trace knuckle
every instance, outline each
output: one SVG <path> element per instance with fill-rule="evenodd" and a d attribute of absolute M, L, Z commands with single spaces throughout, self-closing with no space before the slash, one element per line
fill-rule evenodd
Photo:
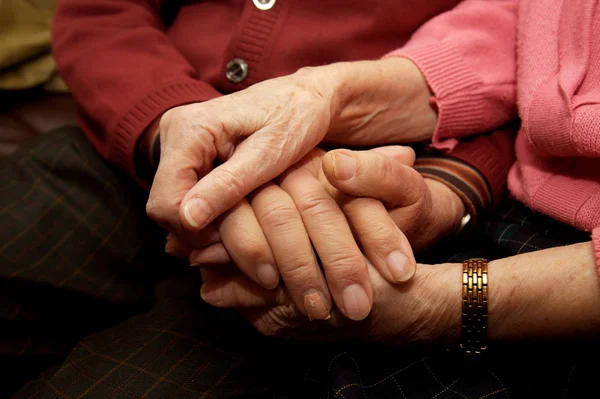
<path fill-rule="evenodd" d="M 359 233 L 364 232 L 360 235 L 363 240 L 382 246 L 387 244 L 392 245 L 394 241 L 399 235 L 399 231 L 393 220 L 389 220 L 389 224 L 382 221 L 373 223 L 373 217 L 370 223 L 361 226 Z"/>
<path fill-rule="evenodd" d="M 347 216 L 351 218 L 355 221 L 359 221 L 362 223 L 363 218 L 365 213 L 365 209 L 369 209 L 373 204 L 373 199 L 365 197 L 350 197 L 345 200 L 341 205 L 344 212 Z M 371 226 L 371 223 L 367 223 L 368 226 Z"/>
<path fill-rule="evenodd" d="M 296 222 L 298 218 L 297 210 L 289 204 L 278 201 L 271 201 L 266 204 L 264 211 L 259 216 L 262 225 L 272 228 L 286 226 Z"/>
<path fill-rule="evenodd" d="M 315 260 L 310 256 L 297 254 L 291 256 L 285 260 L 285 264 L 278 265 L 284 281 L 288 287 L 303 288 L 301 289 L 313 287 L 315 283 L 318 279 L 318 269 Z"/>
<path fill-rule="evenodd" d="M 159 124 L 160 131 L 163 132 L 167 131 L 167 130 L 171 123 L 172 119 L 178 119 L 178 113 L 180 112 L 178 108 L 173 108 L 168 110 L 164 113 L 160 119 Z"/>
<path fill-rule="evenodd" d="M 380 179 L 384 180 L 388 178 L 393 175 L 394 166 L 389 158 L 382 156 L 378 156 L 374 166 L 373 173 Z"/>
<path fill-rule="evenodd" d="M 324 267 L 328 275 L 335 279 L 337 281 L 346 282 L 357 281 L 361 280 L 367 270 L 365 258 L 360 254 L 350 254 L 341 251 L 337 253 L 333 253 L 329 255 L 327 263 L 324 262 Z"/>
<path fill-rule="evenodd" d="M 219 191 L 223 193 L 228 193 L 228 196 L 231 195 L 237 198 L 243 198 L 247 194 L 245 190 L 245 184 L 243 178 L 232 172 L 226 169 L 221 169 L 216 172 L 214 178 L 214 183 L 218 188 Z"/>
<path fill-rule="evenodd" d="M 251 306 L 253 298 L 251 292 L 250 293 L 246 284 L 236 285 L 232 284 L 232 290 L 231 294 L 234 302 L 237 306 Z"/>
<path fill-rule="evenodd" d="M 332 215 L 336 213 L 337 208 L 330 198 L 326 198 L 323 193 L 317 192 L 307 192 L 297 204 L 298 209 L 301 214 L 313 217 L 323 217 Z"/>
<path fill-rule="evenodd" d="M 309 74 L 313 71 L 314 71 L 315 67 L 309 66 L 304 66 L 300 68 L 296 71 L 297 76 L 298 75 L 302 75 Z"/>
<path fill-rule="evenodd" d="M 250 238 L 246 237 L 235 240 L 234 248 L 234 252 L 242 259 L 250 261 L 254 261 L 267 258 L 270 252 L 269 248 L 265 244 L 262 240 L 252 237 Z"/>
<path fill-rule="evenodd" d="M 169 215 L 171 207 L 167 201 L 150 198 L 146 204 L 146 212 L 150 219 L 154 221 L 160 225 L 164 227 L 164 225 L 168 225 L 170 221 Z"/>
<path fill-rule="evenodd" d="M 391 230 L 385 226 L 375 226 L 364 234 L 360 235 L 361 241 L 364 246 L 368 246 L 377 250 L 385 252 L 394 248 L 397 244 L 399 233 L 397 229 Z"/>

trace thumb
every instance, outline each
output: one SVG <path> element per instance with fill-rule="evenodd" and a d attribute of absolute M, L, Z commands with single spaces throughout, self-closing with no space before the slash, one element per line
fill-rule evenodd
<path fill-rule="evenodd" d="M 414 152 L 407 147 L 389 146 L 377 150 L 361 151 L 337 150 L 328 152 L 323 158 L 322 163 L 324 175 L 330 184 L 345 194 L 357 197 L 370 197 L 381 201 L 389 208 L 412 205 L 424 195 L 425 183 L 422 176 L 410 166 L 414 161 Z"/>
<path fill-rule="evenodd" d="M 307 147 L 303 152 L 297 148 L 291 151 L 284 149 L 277 149 L 272 142 L 277 135 L 268 127 L 258 131 L 239 144 L 230 158 L 203 177 L 189 190 L 183 199 L 179 211 L 179 217 L 185 228 L 191 231 L 200 231 L 217 217 L 233 207 L 251 192 L 279 175 L 306 154 L 312 147 Z"/>
<path fill-rule="evenodd" d="M 416 156 L 415 152 L 411 147 L 405 146 L 393 145 L 395 146 L 387 146 L 377 147 L 369 150 L 389 157 L 396 161 L 409 166 L 413 166 L 415 161 Z"/>

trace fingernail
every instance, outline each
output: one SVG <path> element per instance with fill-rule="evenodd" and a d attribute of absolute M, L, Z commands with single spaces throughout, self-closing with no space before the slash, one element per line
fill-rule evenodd
<path fill-rule="evenodd" d="M 393 251 L 388 255 L 387 262 L 388 267 L 395 281 L 399 282 L 403 282 L 409 280 L 414 274 L 415 270 L 414 263 L 410 261 L 406 255 L 400 251 Z"/>
<path fill-rule="evenodd" d="M 356 170 L 356 165 L 353 157 L 341 153 L 337 153 L 333 155 L 333 163 L 334 173 L 335 177 L 339 180 L 348 180 L 352 178 L 355 174 Z"/>
<path fill-rule="evenodd" d="M 307 314 L 310 320 L 328 320 L 331 316 L 329 307 L 322 293 L 316 290 L 308 290 L 304 295 L 304 306 Z"/>
<path fill-rule="evenodd" d="M 207 288 L 206 283 L 201 286 L 200 294 L 201 298 L 206 302 L 214 306 L 218 306 L 223 300 L 223 292 L 221 288 L 212 288 L 214 289 Z"/>
<path fill-rule="evenodd" d="M 368 296 L 365 290 L 359 284 L 354 284 L 345 288 L 342 294 L 342 299 L 346 316 L 351 319 L 357 321 L 365 319 L 370 312 L 371 308 Z"/>
<path fill-rule="evenodd" d="M 272 289 L 278 286 L 279 280 L 279 273 L 275 267 L 269 264 L 262 264 L 258 266 L 256 270 L 258 279 L 262 286 L 268 289 Z"/>
<path fill-rule="evenodd" d="M 198 198 L 194 198 L 186 203 L 184 209 L 184 216 L 187 222 L 193 227 L 197 229 L 205 227 L 206 221 L 210 218 L 211 208 L 205 200 Z"/>

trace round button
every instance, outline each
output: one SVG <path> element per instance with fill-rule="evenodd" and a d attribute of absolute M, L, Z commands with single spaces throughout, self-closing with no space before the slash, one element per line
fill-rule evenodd
<path fill-rule="evenodd" d="M 234 83 L 238 83 L 242 81 L 247 77 L 248 73 L 248 65 L 243 59 L 239 58 L 233 58 L 226 66 L 226 76 L 230 81 Z"/>
<path fill-rule="evenodd" d="M 276 0 L 253 0 L 254 5 L 259 9 L 262 10 L 267 10 L 272 9 L 276 2 Z"/>

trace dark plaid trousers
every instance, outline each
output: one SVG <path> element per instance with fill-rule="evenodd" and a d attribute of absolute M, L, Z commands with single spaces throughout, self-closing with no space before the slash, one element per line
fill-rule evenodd
<path fill-rule="evenodd" d="M 147 219 L 144 209 L 147 194 L 101 160 L 77 128 L 65 128 L 35 140 L 9 158 L 0 160 L 0 364 L 0 397 L 30 398 L 428 398 L 577 398 L 598 397 L 594 383 L 600 374 L 598 345 L 594 342 L 497 344 L 486 359 L 474 362 L 445 347 L 414 347 L 393 348 L 355 343 L 314 343 L 283 341 L 261 337 L 233 312 L 213 309 L 199 300 L 199 273 L 164 254 L 164 232 Z M 488 220 L 481 220 L 477 230 L 458 241 L 439 245 L 421 256 L 423 262 L 459 261 L 472 256 L 499 257 L 587 240 L 588 235 L 535 214 L 507 199 Z"/>

